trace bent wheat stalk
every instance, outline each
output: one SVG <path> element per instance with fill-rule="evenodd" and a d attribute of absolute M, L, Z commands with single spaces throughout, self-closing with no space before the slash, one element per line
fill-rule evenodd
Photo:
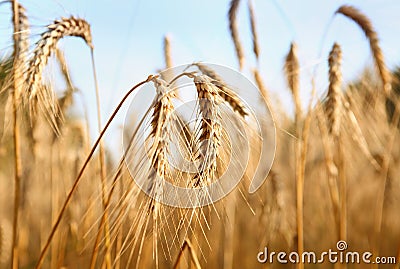
<path fill-rule="evenodd" d="M 106 268 L 111 268 L 111 248 L 110 231 L 108 220 L 108 216 L 106 206 L 107 201 L 106 194 L 107 190 L 106 189 L 106 175 L 107 177 L 106 162 L 104 145 L 103 141 L 100 141 L 99 150 L 100 174 L 103 209 L 105 217 L 105 226 L 104 233 L 106 244 L 106 254 L 105 256 Z M 97 77 L 95 61 L 94 56 L 94 49 L 91 45 L 91 51 L 92 67 L 95 86 L 96 104 L 97 111 L 98 129 L 99 134 L 102 128 L 101 112 L 100 101 L 100 95 Z M 94 263 L 91 264 L 94 266 Z"/>
<path fill-rule="evenodd" d="M 136 89 L 145 84 L 149 82 L 154 78 L 151 74 L 147 79 L 139 83 L 134 86 L 127 92 L 118 105 L 114 111 L 105 125 L 87 157 L 74 182 L 61 209 L 43 248 L 35 268 L 38 269 L 42 267 L 44 260 L 46 254 L 53 238 L 60 224 L 66 210 L 80 182 L 88 164 L 93 156 L 105 133 L 108 129 L 114 119 L 127 99 Z"/>

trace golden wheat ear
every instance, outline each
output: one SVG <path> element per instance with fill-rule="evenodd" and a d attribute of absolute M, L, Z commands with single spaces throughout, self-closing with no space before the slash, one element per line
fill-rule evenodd
<path fill-rule="evenodd" d="M 385 94 L 389 97 L 391 90 L 391 74 L 388 69 L 385 63 L 383 54 L 381 48 L 379 44 L 379 40 L 378 35 L 374 28 L 372 23 L 368 17 L 355 7 L 347 5 L 344 5 L 339 7 L 335 14 L 341 14 L 354 21 L 362 30 L 367 38 L 369 42 L 370 47 L 374 59 L 375 65 L 379 72 Z"/>
<path fill-rule="evenodd" d="M 238 113 L 243 117 L 248 116 L 248 110 L 244 103 L 236 93 L 232 90 L 230 88 L 224 80 L 211 68 L 203 64 L 199 63 L 192 64 L 197 67 L 203 75 L 205 75 L 211 78 L 210 83 L 211 83 L 218 88 L 218 93 L 223 100 L 229 104 L 232 109 Z"/>
<path fill-rule="evenodd" d="M 196 156 L 198 159 L 202 159 L 198 172 L 195 176 L 194 181 L 194 187 L 202 187 L 210 183 L 217 178 L 217 158 L 222 142 L 222 128 L 221 123 L 222 117 L 219 105 L 223 100 L 219 94 L 219 89 L 212 83 L 212 79 L 206 75 L 199 75 L 194 78 L 194 82 L 196 87 L 199 103 L 199 111 L 201 115 L 201 123 L 199 128 L 198 149 Z"/>
<path fill-rule="evenodd" d="M 249 13 L 251 30 L 253 45 L 253 51 L 257 61 L 259 60 L 260 50 L 258 40 L 258 36 L 256 26 L 256 20 L 255 11 L 253 5 L 252 0 L 248 0 L 248 9 Z"/>
<path fill-rule="evenodd" d="M 236 17 L 237 17 L 237 13 L 240 1 L 241 0 L 231 0 L 228 14 L 229 22 L 229 28 L 230 32 L 235 48 L 236 53 L 239 63 L 239 67 L 240 71 L 243 67 L 244 63 L 244 57 L 243 48 L 239 38 L 239 34 Z"/>
<path fill-rule="evenodd" d="M 35 108 L 38 104 L 39 107 L 44 108 L 48 118 L 50 118 L 52 123 L 57 121 L 55 120 L 59 115 L 59 111 L 53 93 L 46 92 L 41 84 L 43 70 L 47 64 L 50 57 L 56 50 L 56 46 L 58 41 L 63 38 L 69 36 L 81 37 L 91 49 L 93 48 L 90 27 L 89 23 L 82 19 L 72 17 L 68 18 L 64 18 L 55 21 L 51 24 L 47 26 L 48 30 L 42 34 L 40 40 L 36 43 L 36 47 L 34 51 L 33 56 L 29 63 L 29 67 L 27 71 L 25 98 L 24 99 L 33 114 L 36 110 Z"/>
<path fill-rule="evenodd" d="M 329 88 L 327 96 L 326 107 L 327 118 L 328 128 L 329 134 L 336 138 L 339 136 L 341 118 L 343 110 L 343 102 L 341 89 L 342 77 L 341 70 L 340 72 L 341 66 L 342 54 L 340 46 L 335 42 L 329 55 Z"/>
<path fill-rule="evenodd" d="M 297 121 L 299 121 L 302 114 L 302 111 L 300 95 L 300 79 L 299 81 L 300 66 L 297 54 L 297 48 L 296 43 L 292 42 L 288 53 L 285 60 L 284 69 L 286 75 L 287 83 L 291 91 L 295 105 Z"/>

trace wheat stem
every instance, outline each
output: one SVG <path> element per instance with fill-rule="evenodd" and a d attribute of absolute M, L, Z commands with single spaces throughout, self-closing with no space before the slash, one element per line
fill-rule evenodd
<path fill-rule="evenodd" d="M 106 191 L 107 193 L 106 178 L 107 174 L 106 169 L 106 162 L 104 144 L 101 139 L 99 146 L 100 175 L 101 181 L 101 189 L 103 208 L 103 212 L 105 216 L 105 227 L 104 231 L 106 252 L 105 259 L 106 264 L 106 268 L 111 269 L 111 246 L 109 226 L 107 209 L 106 208 Z M 94 51 L 93 46 L 91 49 L 92 67 L 95 86 L 96 102 L 97 110 L 98 132 L 100 133 L 102 128 L 100 98 L 99 88 L 98 83 L 94 55 Z M 91 263 L 91 268 L 94 269 L 94 263 Z"/>
<path fill-rule="evenodd" d="M 253 73 L 255 81 L 257 86 L 261 92 L 262 95 L 264 99 L 267 104 L 270 104 L 270 100 L 268 90 L 266 86 L 258 69 L 253 69 Z"/>
<path fill-rule="evenodd" d="M 178 256 L 174 264 L 173 269 L 177 269 L 181 260 L 183 253 L 186 248 L 188 248 L 190 255 L 191 258 L 194 264 L 196 269 L 201 269 L 201 266 L 198 259 L 197 255 L 194 250 L 193 246 L 189 239 L 185 239 L 184 243 L 183 243 L 178 255 Z"/>
<path fill-rule="evenodd" d="M 11 261 L 11 269 L 15 269 L 19 267 L 18 262 L 18 241 L 19 219 L 19 211 L 21 191 L 22 170 L 20 136 L 18 117 L 18 107 L 17 103 L 18 99 L 18 94 L 20 91 L 19 87 L 21 86 L 20 82 L 21 78 L 20 61 L 20 40 L 19 9 L 18 0 L 13 0 L 12 3 L 14 35 L 13 33 L 14 49 L 13 78 L 13 93 L 12 91 L 13 99 L 13 130 L 14 152 L 14 192 L 13 231 Z"/>
<path fill-rule="evenodd" d="M 70 203 L 71 199 L 77 188 L 85 170 L 92 157 L 105 133 L 114 119 L 117 114 L 122 106 L 133 91 L 139 87 L 147 83 L 153 79 L 153 76 L 149 76 L 147 79 L 137 84 L 127 92 L 118 105 L 107 122 L 93 146 L 83 165 L 76 178 L 73 185 L 68 193 L 67 197 L 60 211 L 56 221 L 53 226 L 51 231 L 42 250 L 39 258 L 37 263 L 35 267 L 37 269 L 41 268 L 46 254 L 49 247 L 53 238 L 55 233 L 60 225 L 61 221 L 66 209 Z"/>

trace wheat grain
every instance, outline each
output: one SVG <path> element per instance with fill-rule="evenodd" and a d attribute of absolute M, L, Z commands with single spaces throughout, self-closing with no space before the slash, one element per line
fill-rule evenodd
<path fill-rule="evenodd" d="M 237 13 L 240 1 L 241 0 L 232 0 L 230 4 L 229 13 L 228 11 L 229 23 L 229 28 L 232 39 L 234 44 L 237 57 L 239 61 L 239 67 L 240 71 L 243 67 L 244 63 L 244 57 L 242 45 L 239 39 L 239 35 L 237 23 L 236 19 L 237 17 Z"/>
<path fill-rule="evenodd" d="M 339 7 L 335 14 L 341 14 L 349 18 L 355 22 L 363 31 L 365 35 L 369 41 L 370 48 L 372 52 L 375 64 L 379 72 L 385 94 L 389 96 L 391 89 L 391 75 L 385 64 L 384 58 L 379 42 L 378 34 L 376 32 L 369 18 L 356 8 L 348 5 L 344 5 Z"/>

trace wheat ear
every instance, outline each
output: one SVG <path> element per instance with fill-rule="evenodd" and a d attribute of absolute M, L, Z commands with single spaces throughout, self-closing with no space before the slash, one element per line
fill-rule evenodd
<path fill-rule="evenodd" d="M 158 78 L 153 80 L 156 87 L 156 96 L 153 105 L 153 113 L 151 123 L 151 131 L 149 136 L 153 141 L 150 151 L 151 162 L 153 169 L 150 175 L 151 181 L 148 188 L 150 192 L 159 191 L 154 187 L 159 187 L 154 185 L 154 179 L 157 175 L 162 180 L 166 180 L 169 174 L 169 164 L 167 159 L 169 142 L 170 141 L 171 127 L 171 123 L 170 121 L 174 110 L 174 106 L 172 100 L 175 96 L 172 90 L 168 87 L 166 82 Z M 162 193 L 155 193 L 156 200 L 160 200 Z"/>
<path fill-rule="evenodd" d="M 198 158 L 202 158 L 203 162 L 200 166 L 199 170 L 194 179 L 194 187 L 202 187 L 210 183 L 215 179 L 217 171 L 217 162 L 218 152 L 221 145 L 222 134 L 221 117 L 221 113 L 218 106 L 222 101 L 221 97 L 218 94 L 218 88 L 211 83 L 212 80 L 207 75 L 200 75 L 195 77 L 194 82 L 196 86 L 199 103 L 199 108 L 202 116 L 200 130 L 200 136 L 198 140 L 198 150 L 197 154 Z"/>
<path fill-rule="evenodd" d="M 21 70 L 25 70 L 25 66 L 24 66 L 27 62 L 27 56 L 29 52 L 29 42 L 30 26 L 29 22 L 28 17 L 26 14 L 26 10 L 22 4 L 18 3 L 18 7 L 19 35 L 19 63 Z M 20 102 L 22 95 L 22 86 L 24 85 L 20 85 L 17 89 L 16 96 L 18 102 Z M 26 77 L 25 72 L 22 72 L 21 76 L 23 78 L 21 82 L 22 83 L 25 81 Z"/>
<path fill-rule="evenodd" d="M 236 93 L 230 89 L 224 81 L 214 70 L 207 66 L 200 63 L 193 63 L 199 69 L 201 73 L 211 78 L 211 83 L 218 88 L 218 94 L 223 100 L 229 104 L 232 109 L 238 113 L 243 117 L 249 114 L 245 105 Z"/>
<path fill-rule="evenodd" d="M 259 60 L 259 55 L 260 51 L 259 47 L 257 31 L 256 27 L 256 23 L 255 12 L 252 2 L 252 0 L 248 0 L 248 6 L 250 21 L 251 32 L 252 36 L 253 46 L 253 51 L 256 57 L 257 61 Z"/>
<path fill-rule="evenodd" d="M 242 45 L 239 39 L 239 33 L 236 19 L 237 17 L 237 13 L 240 1 L 241 0 L 233 0 L 230 2 L 230 6 L 228 14 L 229 20 L 229 28 L 232 39 L 234 44 L 237 57 L 239 61 L 239 67 L 240 71 L 243 67 L 244 63 L 244 57 Z"/>
<path fill-rule="evenodd" d="M 154 139 L 150 149 L 150 157 L 152 168 L 149 177 L 148 193 L 151 193 L 153 198 L 150 203 L 149 208 L 153 214 L 153 222 L 155 226 L 153 238 L 154 242 L 154 247 L 156 266 L 158 269 L 158 217 L 160 213 L 161 206 L 159 202 L 164 194 L 163 191 L 163 186 L 165 181 L 171 180 L 171 176 L 170 167 L 168 159 L 170 135 L 171 135 L 171 120 L 173 116 L 174 108 L 172 100 L 175 96 L 174 92 L 168 86 L 166 82 L 159 78 L 154 78 L 153 82 L 156 88 L 156 96 L 153 105 L 153 113 L 151 123 L 151 131 L 148 139 Z"/>
<path fill-rule="evenodd" d="M 297 48 L 296 43 L 292 42 L 288 53 L 285 60 L 284 68 L 288 85 L 291 91 L 295 105 L 296 113 L 296 121 L 299 121 L 301 117 L 302 113 L 301 102 L 299 92 L 299 74 L 300 70 L 298 58 L 297 53 Z"/>
<path fill-rule="evenodd" d="M 355 22 L 362 30 L 367 38 L 369 42 L 370 48 L 372 52 L 375 64 L 379 72 L 385 94 L 389 97 L 391 90 L 391 74 L 386 66 L 381 48 L 379 44 L 379 40 L 378 35 L 375 30 L 369 18 L 356 8 L 352 6 L 348 5 L 344 5 L 339 7 L 335 14 L 341 14 L 347 17 Z"/>
<path fill-rule="evenodd" d="M 31 111 L 34 111 L 34 102 L 31 100 L 37 100 L 40 106 L 46 110 L 46 112 L 50 113 L 49 117 L 57 117 L 58 113 L 58 109 L 54 100 L 54 93 L 44 91 L 42 86 L 40 86 L 42 78 L 42 73 L 44 68 L 47 64 L 49 57 L 55 52 L 57 43 L 59 40 L 67 36 L 74 36 L 83 38 L 89 47 L 93 48 L 90 26 L 85 20 L 73 17 L 68 18 L 63 18 L 59 20 L 56 20 L 51 24 L 47 26 L 48 30 L 42 34 L 40 39 L 36 45 L 33 56 L 29 63 L 29 67 L 27 71 L 27 86 L 26 95 Z"/>
<path fill-rule="evenodd" d="M 342 54 L 340 46 L 335 42 L 329 55 L 329 86 L 326 105 L 327 121 L 329 128 L 329 134 L 336 138 L 339 137 L 341 116 L 343 109 L 343 102 L 341 89 L 342 75 L 340 70 L 341 66 Z"/>
<path fill-rule="evenodd" d="M 164 56 L 165 66 L 167 69 L 172 67 L 173 66 L 171 52 L 170 38 L 167 34 L 165 37 L 164 35 L 163 49 L 164 47 Z"/>

